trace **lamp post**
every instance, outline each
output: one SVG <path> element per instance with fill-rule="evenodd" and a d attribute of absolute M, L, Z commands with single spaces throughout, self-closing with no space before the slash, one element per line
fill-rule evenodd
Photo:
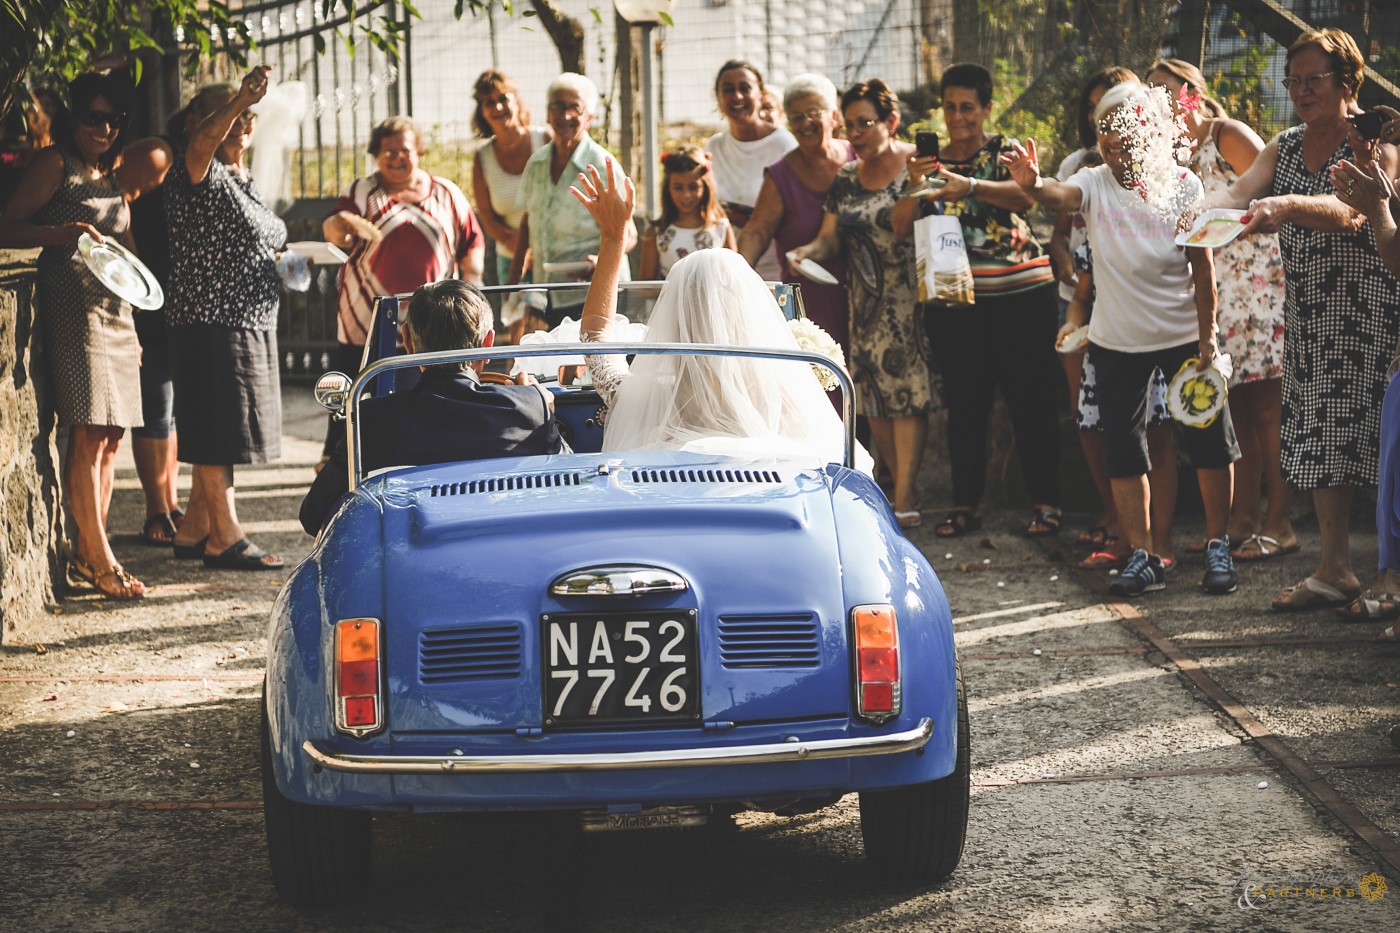
<path fill-rule="evenodd" d="M 658 215 L 659 187 L 657 183 L 657 145 L 659 130 L 657 123 L 653 31 L 658 24 L 668 19 L 675 0 L 613 0 L 616 11 L 628 24 L 642 29 L 642 49 L 641 68 L 644 204 L 647 220 L 654 220 Z"/>

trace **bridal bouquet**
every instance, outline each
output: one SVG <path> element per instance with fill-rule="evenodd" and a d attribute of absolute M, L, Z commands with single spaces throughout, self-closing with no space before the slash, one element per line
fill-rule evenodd
<path fill-rule="evenodd" d="M 795 318 L 789 322 L 789 328 L 800 349 L 805 351 L 818 353 L 828 358 L 844 369 L 845 365 L 844 355 L 841 348 L 828 332 L 808 318 Z M 834 391 L 840 384 L 835 374 L 826 367 L 813 363 L 811 367 L 824 391 Z"/>

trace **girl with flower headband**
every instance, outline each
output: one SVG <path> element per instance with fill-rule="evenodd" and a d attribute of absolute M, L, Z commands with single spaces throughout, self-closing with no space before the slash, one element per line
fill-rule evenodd
<path fill-rule="evenodd" d="M 644 233 L 640 272 L 641 280 L 664 279 L 675 262 L 696 250 L 720 247 L 736 249 L 735 235 L 717 195 L 712 168 L 707 154 L 697 146 L 687 145 L 662 155 L 662 216 Z"/>

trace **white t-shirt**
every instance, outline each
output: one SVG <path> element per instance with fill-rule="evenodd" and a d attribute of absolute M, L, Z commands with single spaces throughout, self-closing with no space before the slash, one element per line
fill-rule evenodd
<path fill-rule="evenodd" d="M 1097 154 L 1097 147 L 1079 149 L 1067 156 L 1062 161 L 1056 173 L 1056 181 L 1065 182 L 1083 167 L 1085 161 L 1092 154 Z M 1084 219 L 1078 212 L 1072 215 L 1067 245 L 1070 256 L 1083 245 L 1087 237 Z M 1060 281 L 1058 285 L 1059 297 L 1066 302 L 1072 301 L 1075 288 Z"/>
<path fill-rule="evenodd" d="M 764 170 L 797 146 L 796 138 L 786 129 L 779 128 L 763 138 L 751 141 L 739 141 L 725 131 L 716 134 L 707 141 L 706 149 L 711 155 L 717 194 L 721 202 L 741 205 L 752 208 L 756 203 L 764 176 Z M 782 281 L 782 271 L 777 257 L 775 244 L 771 243 L 756 263 L 755 269 L 765 281 Z"/>
<path fill-rule="evenodd" d="M 1107 164 L 1080 170 L 1065 183 L 1080 188 L 1084 197 L 1080 211 L 1086 222 L 1096 296 L 1090 326 L 1090 340 L 1096 345 L 1123 352 L 1147 352 L 1197 342 L 1199 333 L 1193 283 L 1185 249 L 1175 246 L 1176 230 L 1144 204 L 1140 195 L 1119 185 Z M 1175 203 L 1190 203 L 1201 197 L 1201 183 L 1194 174 L 1184 169 Z"/>

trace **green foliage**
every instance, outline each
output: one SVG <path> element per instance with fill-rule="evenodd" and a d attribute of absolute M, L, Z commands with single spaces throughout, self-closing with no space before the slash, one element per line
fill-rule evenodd
<path fill-rule="evenodd" d="M 1014 106 L 1030 85 L 1021 71 L 1007 58 L 995 59 L 990 68 L 993 74 L 993 111 L 986 130 L 990 133 L 999 133 L 1019 139 L 1035 138 L 1043 166 L 1054 166 L 1060 158 L 1060 122 L 1065 116 L 1063 111 L 1045 113 Z M 946 124 L 940 105 L 928 110 L 924 117 L 901 127 L 901 134 L 911 139 L 917 131 L 932 131 L 938 133 L 942 140 L 947 140 Z"/>
<path fill-rule="evenodd" d="M 1230 116 L 1244 122 L 1266 139 L 1287 127 L 1287 121 L 1263 102 L 1275 90 L 1273 80 L 1263 77 L 1271 63 L 1271 43 L 1251 43 L 1243 46 L 1232 58 L 1228 68 L 1206 77 L 1212 86 L 1211 94 L 1225 109 Z M 1241 39 L 1246 36 L 1240 14 L 1233 13 L 1227 23 L 1238 30 Z"/>

